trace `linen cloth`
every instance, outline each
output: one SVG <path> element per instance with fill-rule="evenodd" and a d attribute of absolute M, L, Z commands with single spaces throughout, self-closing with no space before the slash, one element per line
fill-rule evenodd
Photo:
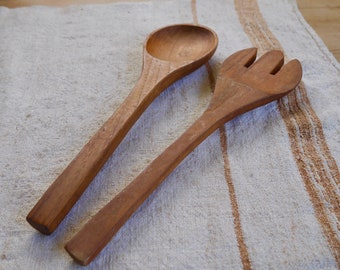
<path fill-rule="evenodd" d="M 220 65 L 226 57 L 238 50 L 257 46 L 259 55 L 271 49 L 283 49 L 287 60 L 297 58 L 303 65 L 303 82 L 289 96 L 236 118 L 215 132 L 191 153 L 150 197 L 122 228 L 102 252 L 87 268 L 96 269 L 338 269 L 340 265 L 339 197 L 340 117 L 339 113 L 340 66 L 316 34 L 304 20 L 294 0 L 272 1 L 268 0 L 228 1 L 183 0 L 179 1 L 158 1 L 122 2 L 99 5 L 76 5 L 65 7 L 44 7 L 40 6 L 12 9 L 0 8 L 0 168 L 0 269 L 80 269 L 63 248 L 66 242 L 102 207 L 129 183 L 156 157 L 196 120 L 206 108 L 212 95 L 212 77 L 216 77 Z M 24 218 L 43 193 L 111 114 L 117 109 L 137 81 L 142 67 L 142 45 L 149 33 L 163 26 L 179 23 L 199 23 L 214 29 L 219 37 L 219 47 L 209 63 L 210 69 L 204 66 L 171 86 L 156 99 L 134 126 L 61 225 L 51 236 L 43 236 L 28 225 Z"/>

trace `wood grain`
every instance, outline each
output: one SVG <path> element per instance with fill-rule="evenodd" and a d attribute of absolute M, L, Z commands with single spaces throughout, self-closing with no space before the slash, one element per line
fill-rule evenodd
<path fill-rule="evenodd" d="M 173 25 L 158 30 L 149 35 L 144 45 L 144 55 L 143 68 L 139 81 L 126 99 L 107 121 L 90 140 L 62 173 L 47 190 L 30 212 L 26 219 L 34 228 L 44 234 L 50 234 L 55 230 L 77 201 L 133 125 L 156 97 L 172 83 L 190 73 L 208 61 L 216 50 L 218 41 L 216 33 L 203 26 L 184 24 L 186 25 Z"/>
<path fill-rule="evenodd" d="M 322 39 L 338 61 L 340 61 L 340 0 L 297 0 L 300 11 L 306 20 L 314 29 Z M 149 0 L 0 0 L 0 6 L 5 6 L 11 8 L 36 5 L 57 6 L 64 6 L 74 4 L 98 4 L 114 2 L 143 2 Z"/>
<path fill-rule="evenodd" d="M 207 109 L 198 120 L 161 154 L 131 183 L 92 218 L 67 244 L 65 248 L 75 261 L 83 265 L 89 264 L 100 252 L 130 217 L 148 197 L 190 152 L 194 149 L 207 137 L 226 122 L 241 114 L 280 98 L 295 88 L 302 78 L 302 69 L 299 61 L 293 60 L 283 66 L 283 52 L 274 50 L 267 53 L 254 63 L 257 51 L 254 47 L 234 53 L 224 61 L 218 75 L 213 96 Z"/>

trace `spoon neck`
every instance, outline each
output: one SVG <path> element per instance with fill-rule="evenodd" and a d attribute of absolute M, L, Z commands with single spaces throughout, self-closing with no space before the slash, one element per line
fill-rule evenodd
<path fill-rule="evenodd" d="M 173 81 L 169 79 L 171 73 L 174 69 L 171 64 L 171 63 L 157 59 L 145 53 L 144 58 L 142 71 L 138 80 L 136 84 L 130 94 L 130 95 L 138 98 L 135 100 L 142 103 L 145 100 L 149 100 L 153 99 L 159 95 L 162 91 L 170 85 Z"/>

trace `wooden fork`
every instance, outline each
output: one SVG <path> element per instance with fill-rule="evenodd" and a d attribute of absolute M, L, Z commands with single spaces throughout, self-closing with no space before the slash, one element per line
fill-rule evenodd
<path fill-rule="evenodd" d="M 131 183 L 93 217 L 66 245 L 67 252 L 79 263 L 83 265 L 89 264 L 105 246 L 122 226 L 144 201 L 176 167 L 190 152 L 214 131 L 228 121 L 241 114 L 280 98 L 295 88 L 302 78 L 302 69 L 299 60 L 293 60 L 284 66 L 284 58 L 282 52 L 276 50 L 268 52 L 255 62 L 257 51 L 256 47 L 236 52 L 224 61 L 218 75 L 214 93 L 209 106 L 199 119 L 188 129 L 171 145 L 161 154 Z"/>

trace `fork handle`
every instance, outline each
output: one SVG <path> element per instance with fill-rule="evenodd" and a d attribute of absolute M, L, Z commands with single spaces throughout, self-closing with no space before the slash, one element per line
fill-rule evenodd
<path fill-rule="evenodd" d="M 134 180 L 105 206 L 67 243 L 65 247 L 67 251 L 75 261 L 82 265 L 87 265 L 94 259 L 129 218 L 149 196 L 176 167 L 187 155 L 216 129 L 217 129 L 219 124 L 216 120 L 207 110 L 196 122 L 171 145 L 161 154 Z"/>

